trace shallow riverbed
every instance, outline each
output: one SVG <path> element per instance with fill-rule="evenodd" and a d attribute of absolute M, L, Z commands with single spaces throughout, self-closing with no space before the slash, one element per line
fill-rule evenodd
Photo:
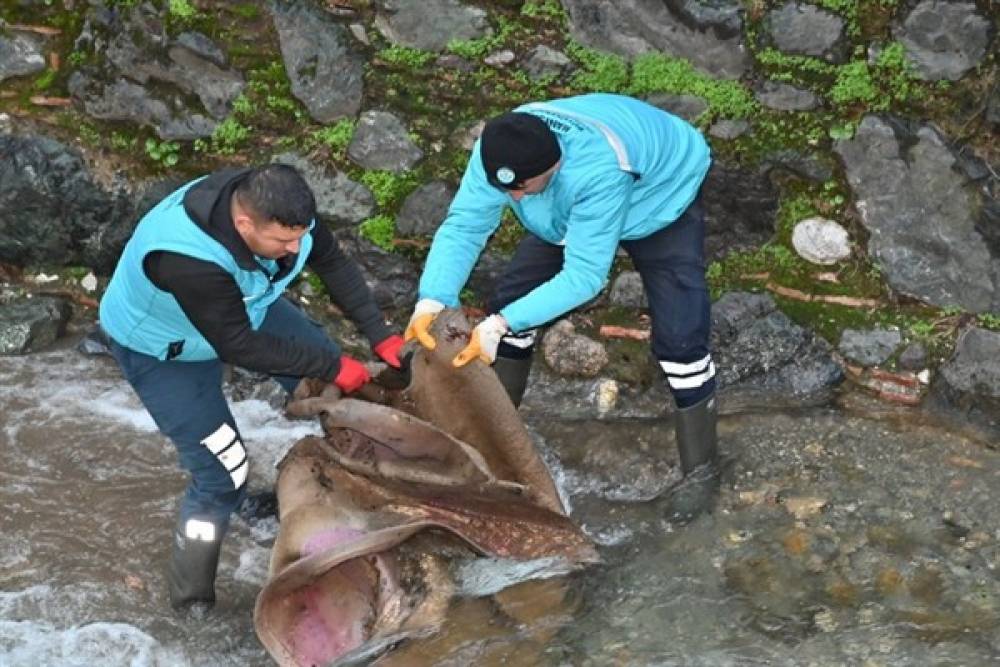
<path fill-rule="evenodd" d="M 906 417 L 880 420 L 833 409 L 729 416 L 721 424 L 721 447 L 730 463 L 717 513 L 682 529 L 664 523 L 662 501 L 649 499 L 673 480 L 671 431 L 656 423 L 529 422 L 580 522 L 602 545 L 603 565 L 566 577 L 522 584 L 497 599 L 460 599 L 440 637 L 381 661 L 385 664 L 500 665 L 986 665 L 1000 662 L 1000 483 L 1000 454 Z M 176 499 L 185 483 L 170 446 L 158 433 L 109 358 L 82 356 L 69 347 L 23 358 L 0 358 L 0 505 L 0 665 L 242 665 L 271 665 L 252 630 L 252 603 L 265 576 L 273 525 L 235 522 L 224 549 L 218 585 L 220 602 L 210 622 L 178 618 L 169 611 L 162 579 Z M 245 400 L 233 404 L 260 481 L 295 439 L 319 430 L 310 422 L 289 422 L 263 400 Z M 507 577 L 507 564 L 486 564 L 486 577 Z"/>

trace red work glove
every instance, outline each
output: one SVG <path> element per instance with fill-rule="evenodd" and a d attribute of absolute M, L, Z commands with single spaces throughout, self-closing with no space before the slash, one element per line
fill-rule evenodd
<path fill-rule="evenodd" d="M 397 369 L 401 369 L 401 362 L 398 355 L 400 350 L 404 344 L 404 339 L 399 335 L 391 335 L 373 347 L 375 354 L 389 365 Z"/>
<path fill-rule="evenodd" d="M 341 365 L 340 370 L 332 382 L 344 393 L 348 394 L 352 393 L 371 380 L 371 376 L 365 366 L 357 360 L 343 354 L 340 359 Z"/>

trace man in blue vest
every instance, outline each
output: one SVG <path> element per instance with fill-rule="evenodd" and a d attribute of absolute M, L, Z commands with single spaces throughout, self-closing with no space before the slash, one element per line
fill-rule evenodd
<path fill-rule="evenodd" d="M 685 480 L 672 494 L 670 517 L 685 522 L 707 508 L 717 490 L 715 369 L 709 349 L 710 309 L 703 252 L 704 218 L 699 192 L 710 164 L 709 148 L 699 132 L 683 120 L 638 100 L 620 95 L 590 94 L 520 107 L 489 121 L 475 145 L 459 189 L 433 241 L 420 282 L 419 299 L 404 336 L 435 347 L 427 327 L 442 307 L 458 305 L 458 296 L 488 238 L 498 227 L 504 206 L 510 206 L 527 231 L 487 305 L 488 316 L 474 329 L 469 345 L 453 360 L 456 367 L 478 359 L 493 366 L 515 404 L 519 404 L 526 387 L 537 328 L 594 298 L 604 287 L 619 244 L 625 249 L 643 279 L 652 319 L 652 351 L 676 403 L 675 433 Z"/>
<path fill-rule="evenodd" d="M 302 378 L 323 378 L 350 394 L 370 379 L 363 364 L 342 353 L 321 329 L 281 294 L 307 264 L 321 279 L 334 302 L 356 323 L 381 359 L 398 368 L 402 338 L 390 331 L 356 264 L 343 254 L 327 226 L 315 222 L 316 205 L 312 192 L 297 170 L 281 164 L 256 168 L 224 170 L 186 184 L 159 203 L 140 222 L 124 250 L 100 306 L 100 321 L 121 369 L 159 428 L 176 446 L 181 466 L 190 473 L 190 482 L 181 501 L 168 578 L 171 603 L 176 608 L 202 612 L 215 603 L 214 583 L 222 539 L 228 527 L 230 515 L 246 496 L 248 454 L 221 389 L 223 362 L 270 374 L 290 393 Z"/>

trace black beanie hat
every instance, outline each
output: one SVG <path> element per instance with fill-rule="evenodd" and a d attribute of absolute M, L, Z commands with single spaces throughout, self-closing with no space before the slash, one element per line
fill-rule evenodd
<path fill-rule="evenodd" d="M 502 189 L 515 189 L 528 179 L 540 175 L 557 163 L 561 156 L 561 150 L 554 134 L 540 118 L 524 112 L 508 112 L 489 121 L 485 126 L 481 136 L 480 152 L 487 179 L 495 187 Z"/>

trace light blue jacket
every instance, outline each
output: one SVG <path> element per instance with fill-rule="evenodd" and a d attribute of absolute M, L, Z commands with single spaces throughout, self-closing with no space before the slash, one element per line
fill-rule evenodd
<path fill-rule="evenodd" d="M 557 137 L 562 153 L 562 163 L 543 192 L 525 196 L 518 202 L 487 182 L 480 154 L 480 145 L 477 140 L 460 186 L 442 226 L 437 231 L 420 281 L 419 296 L 457 307 L 458 296 L 489 237 L 499 225 L 504 206 L 510 206 L 526 229 L 547 242 L 565 245 L 564 266 L 556 276 L 500 311 L 515 333 L 545 323 L 592 299 L 605 285 L 619 241 L 646 237 L 674 222 L 695 199 L 710 165 L 710 151 L 702 135 L 685 121 L 635 98 L 609 94 L 591 94 L 518 107 L 517 111 L 527 112 L 542 118 Z"/>
<path fill-rule="evenodd" d="M 311 250 L 312 234 L 303 235 L 296 264 L 288 274 L 273 283 L 268 276 L 278 273 L 277 261 L 256 257 L 260 269 L 248 270 L 240 267 L 228 249 L 200 228 L 186 213 L 183 202 L 187 191 L 202 179 L 198 179 L 173 192 L 143 217 L 125 248 L 100 305 L 99 316 L 102 328 L 118 343 L 133 350 L 164 360 L 170 358 L 180 361 L 201 361 L 218 358 L 216 351 L 188 319 L 173 295 L 156 287 L 145 274 L 143 262 L 147 254 L 154 251 L 169 251 L 213 262 L 232 275 L 243 295 L 243 300 L 252 329 L 258 330 L 270 305 L 279 298 L 286 287 L 301 271 Z M 181 352 L 171 357 L 171 345 L 182 341 Z"/>

